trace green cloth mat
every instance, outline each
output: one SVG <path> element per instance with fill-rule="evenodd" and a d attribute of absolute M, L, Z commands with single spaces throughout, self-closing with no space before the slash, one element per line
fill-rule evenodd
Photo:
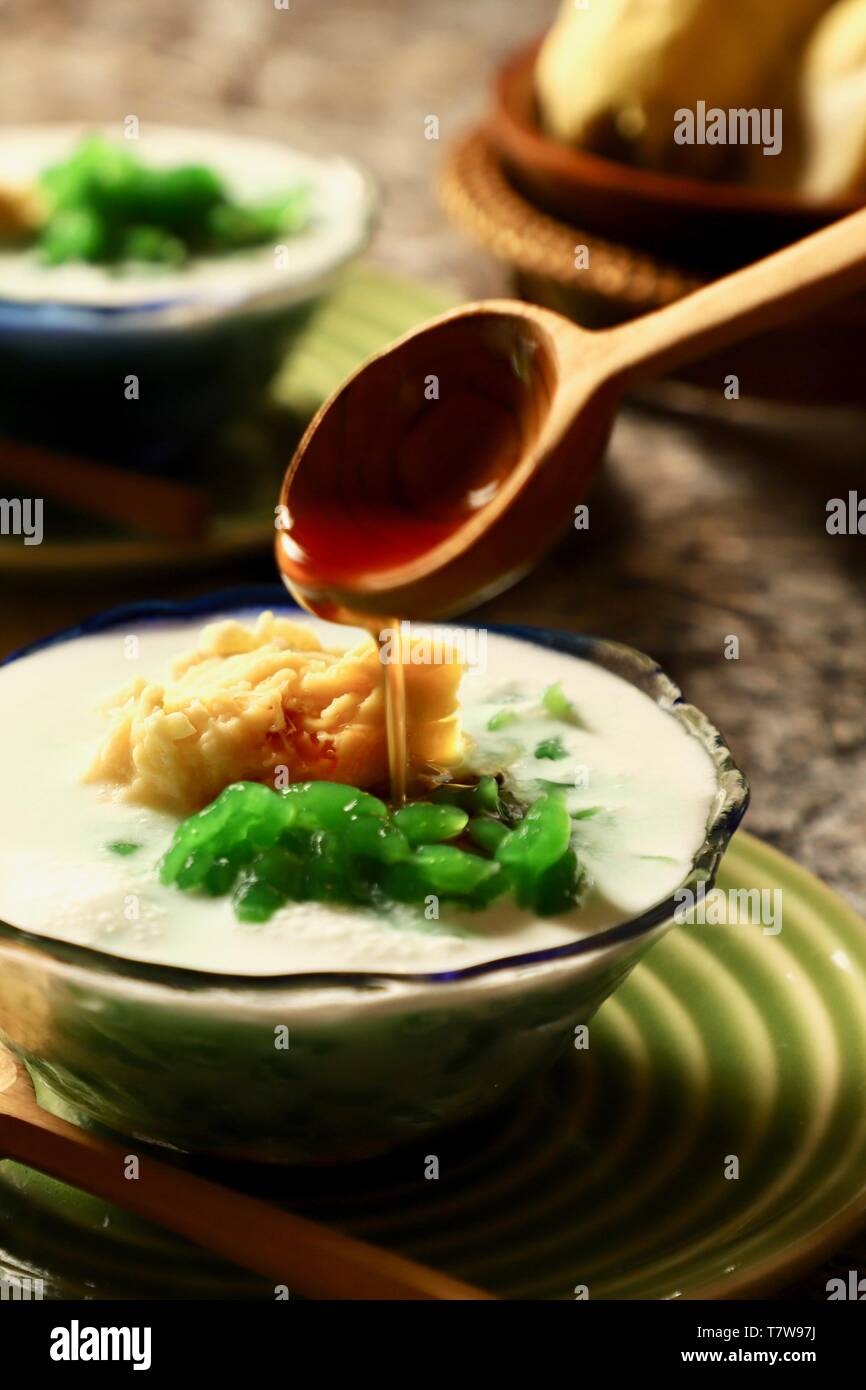
<path fill-rule="evenodd" d="M 461 297 L 444 289 L 397 276 L 369 262 L 356 262 L 344 272 L 332 291 L 323 298 L 288 357 L 272 388 L 276 402 L 300 416 L 309 418 L 351 372 L 369 356 L 420 323 L 461 302 Z"/>

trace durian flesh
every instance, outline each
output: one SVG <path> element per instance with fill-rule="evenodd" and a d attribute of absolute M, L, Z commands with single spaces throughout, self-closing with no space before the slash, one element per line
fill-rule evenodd
<path fill-rule="evenodd" d="M 678 145 L 674 139 L 676 110 L 697 108 L 698 101 L 722 109 L 778 106 L 778 94 L 791 88 L 791 75 L 797 70 L 806 37 L 832 0 L 588 0 L 586 9 L 566 0 L 543 44 L 536 67 L 536 89 L 543 127 L 556 139 L 651 168 L 703 176 L 749 162 L 747 153 L 721 145 Z M 784 111 L 791 119 L 791 143 L 796 142 L 796 112 Z M 778 173 L 767 170 L 768 180 L 778 181 Z"/>
<path fill-rule="evenodd" d="M 802 80 L 802 103 L 805 143 L 805 157 L 800 189 L 808 196 L 818 199 L 852 196 L 862 192 L 866 186 L 866 0 L 838 0 L 817 28 L 806 51 Z"/>

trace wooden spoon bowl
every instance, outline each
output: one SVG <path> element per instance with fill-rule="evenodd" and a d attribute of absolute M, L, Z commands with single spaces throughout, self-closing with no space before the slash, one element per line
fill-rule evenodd
<path fill-rule="evenodd" d="M 547 431 L 552 406 L 566 377 L 574 380 L 576 351 L 583 336 L 554 314 L 509 302 L 464 306 L 401 340 L 398 356 L 392 349 L 370 360 L 315 418 L 298 450 L 283 486 L 282 501 L 292 518 L 278 542 L 279 564 L 297 593 L 321 611 L 330 604 L 335 618 L 350 588 L 355 611 L 381 614 L 383 602 L 397 613 L 448 611 L 466 588 L 480 594 L 517 576 L 549 540 L 548 509 L 534 493 L 553 476 L 540 474 L 530 463 Z M 525 523 L 542 522 L 535 541 L 514 554 L 509 525 L 500 534 L 495 525 L 525 488 Z M 565 492 L 575 486 L 572 472 Z"/>

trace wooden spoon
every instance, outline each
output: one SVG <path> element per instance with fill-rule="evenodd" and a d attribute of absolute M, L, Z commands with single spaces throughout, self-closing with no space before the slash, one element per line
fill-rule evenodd
<path fill-rule="evenodd" d="M 448 615 L 500 590 L 525 572 L 572 520 L 603 455 L 616 408 L 624 391 L 640 381 L 797 317 L 866 285 L 866 211 L 860 211 L 773 255 L 714 283 L 650 315 L 612 329 L 590 333 L 548 309 L 514 300 L 471 303 L 433 320 L 367 361 L 316 414 L 285 475 L 278 518 L 277 559 L 284 580 L 303 604 L 344 621 L 359 613 L 421 617 Z"/>
<path fill-rule="evenodd" d="M 193 1241 L 220 1256 L 288 1287 L 289 1292 L 324 1299 L 379 1300 L 486 1300 L 493 1296 L 401 1257 L 163 1163 L 141 1154 L 138 1179 L 124 1177 L 128 1149 L 53 1116 L 38 1105 L 27 1069 L 7 1050 L 0 1046 L 0 1156 L 24 1163 L 100 1198 L 110 1201 Z"/>

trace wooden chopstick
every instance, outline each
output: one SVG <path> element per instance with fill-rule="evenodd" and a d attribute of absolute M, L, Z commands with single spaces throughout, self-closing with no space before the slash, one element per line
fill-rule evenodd
<path fill-rule="evenodd" d="M 198 540 L 205 531 L 210 511 L 210 500 L 204 489 L 162 478 L 151 477 L 111 465 L 60 453 L 6 439 L 0 439 L 0 477 L 27 487 L 29 496 L 48 498 L 65 503 L 79 511 L 117 523 L 129 529 L 176 540 Z"/>
<path fill-rule="evenodd" d="M 40 1109 L 38 1123 L 18 1113 L 13 1100 L 9 1110 L 0 1109 L 0 1153 L 160 1224 L 234 1263 L 287 1287 L 288 1291 L 319 1299 L 352 1300 L 488 1300 L 494 1296 L 432 1269 L 324 1226 L 142 1154 L 137 1179 L 124 1177 L 129 1151 Z M 10 1102 L 0 1097 L 0 1107 Z"/>

